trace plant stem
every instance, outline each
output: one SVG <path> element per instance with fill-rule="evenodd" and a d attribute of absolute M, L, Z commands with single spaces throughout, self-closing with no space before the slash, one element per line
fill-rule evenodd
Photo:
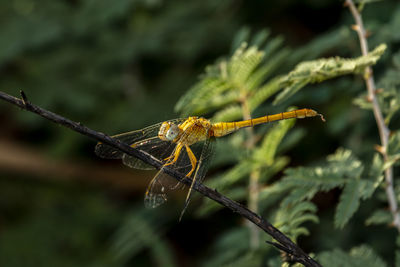
<path fill-rule="evenodd" d="M 248 190 L 249 188 L 248 205 L 249 209 L 257 213 L 258 213 L 259 186 L 259 180 L 260 174 L 258 170 L 252 170 L 249 177 L 249 185 Z M 250 248 L 256 249 L 259 247 L 260 241 L 259 229 L 253 224 L 249 223 L 250 237 Z M 250 110 L 248 106 L 247 95 L 243 94 L 241 101 L 241 106 L 244 120 L 248 120 L 251 119 L 251 114 Z M 249 142 L 247 144 L 247 149 L 251 151 L 255 148 L 256 137 L 254 133 L 254 129 L 251 127 L 246 128 L 248 134 L 248 138 Z"/>
<path fill-rule="evenodd" d="M 382 112 L 375 94 L 376 92 L 376 88 L 374 80 L 372 68 L 368 66 L 365 70 L 364 77 L 368 93 L 368 100 L 373 104 L 373 111 L 379 132 L 380 139 L 382 147 L 379 151 L 383 156 L 385 162 L 390 161 L 387 152 L 390 131 L 385 123 Z M 389 205 L 393 218 L 393 224 L 400 233 L 400 216 L 398 208 L 398 205 L 394 191 L 393 182 L 393 168 L 390 167 L 385 170 L 386 193 Z M 366 38 L 366 33 L 361 16 L 352 0 L 346 0 L 345 3 L 349 8 L 351 13 L 355 20 L 356 24 L 353 28 L 357 33 L 359 38 L 361 50 L 364 56 L 368 54 L 368 44 Z"/>

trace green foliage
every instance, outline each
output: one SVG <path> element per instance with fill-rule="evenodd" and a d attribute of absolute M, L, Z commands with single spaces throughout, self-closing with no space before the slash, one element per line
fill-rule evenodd
<path fill-rule="evenodd" d="M 364 245 L 359 247 L 352 248 L 349 253 L 347 253 L 339 249 L 336 249 L 332 251 L 320 253 L 318 256 L 318 259 L 322 265 L 328 267 L 332 266 L 333 267 L 341 266 L 346 267 L 356 267 L 358 266 L 363 267 L 367 267 L 372 266 L 370 267 L 383 266 L 381 267 L 387 266 L 385 262 L 374 252 L 372 248 Z"/>
<path fill-rule="evenodd" d="M 365 68 L 376 63 L 386 49 L 386 45 L 382 44 L 369 54 L 355 59 L 345 59 L 337 57 L 304 62 L 297 65 L 294 70 L 281 77 L 275 77 L 266 82 L 266 78 L 270 76 L 288 56 L 286 50 L 277 51 L 276 37 L 260 51 L 255 46 L 249 47 L 245 42 L 237 49 L 229 60 L 222 60 L 211 66 L 208 66 L 201 80 L 186 93 L 178 102 L 175 107 L 176 111 L 181 112 L 184 117 L 190 114 L 200 114 L 220 109 L 213 117 L 217 121 L 235 120 L 241 117 L 241 108 L 239 104 L 246 97 L 250 111 L 254 111 L 257 107 L 280 89 L 285 88 L 276 98 L 274 104 L 280 103 L 308 84 L 321 82 L 341 75 L 362 73 Z M 258 40 L 260 35 L 264 36 L 262 31 L 254 38 Z M 276 52 L 273 57 L 269 54 Z"/>
<path fill-rule="evenodd" d="M 400 109 L 400 82 L 398 78 L 400 71 L 400 52 L 396 52 L 392 57 L 391 60 L 391 67 L 387 70 L 383 76 L 378 82 L 378 88 L 384 88 L 384 90 L 378 89 L 377 96 L 378 101 L 383 113 L 385 117 L 385 123 L 389 125 L 393 117 Z M 370 110 L 372 109 L 372 104 L 368 101 L 365 93 L 363 93 L 353 101 L 353 102 L 362 108 Z"/>
<path fill-rule="evenodd" d="M 135 209 L 136 211 L 129 216 L 116 234 L 112 249 L 118 263 L 124 265 L 133 257 L 144 249 L 148 249 L 152 257 L 156 261 L 155 263 L 159 266 L 177 266 L 172 256 L 170 245 L 159 236 L 163 233 L 161 227 L 165 222 L 165 216 L 155 215 L 142 207 Z"/>
<path fill-rule="evenodd" d="M 200 114 L 218 109 L 218 113 L 214 117 L 215 120 L 229 120 L 241 118 L 241 110 L 237 103 L 246 98 L 249 103 L 249 107 L 251 111 L 279 89 L 275 86 L 273 81 L 263 84 L 266 78 L 276 70 L 287 54 L 286 50 L 280 51 L 275 37 L 271 42 L 267 42 L 264 49 L 260 50 L 255 46 L 248 47 L 247 43 L 244 43 L 237 49 L 229 60 L 222 60 L 211 66 L 208 66 L 205 73 L 200 81 L 187 92 L 177 103 L 175 109 L 184 116 L 191 114 Z M 260 40 L 259 35 L 266 37 L 263 32 L 256 34 L 255 39 Z M 263 60 L 268 57 L 268 61 Z"/>
<path fill-rule="evenodd" d="M 74 266 L 111 266 L 113 262 L 113 255 L 109 250 L 109 242 L 98 237 L 111 235 L 120 223 L 118 219 L 126 212 L 105 199 L 104 194 L 86 185 L 79 184 L 62 186 L 46 182 L 26 182 L 23 178 L 9 175 L 0 180 L 0 203 L 2 230 L 0 241 L 0 265 L 5 266 L 59 266 L 63 267 Z"/>
<path fill-rule="evenodd" d="M 337 57 L 333 58 L 313 60 L 313 61 L 303 62 L 297 65 L 294 70 L 280 80 L 281 86 L 286 89 L 278 95 L 273 103 L 277 104 L 281 102 L 298 91 L 306 85 L 312 83 L 317 83 L 343 75 L 348 74 L 362 74 L 366 67 L 376 64 L 376 63 L 382 55 L 386 49 L 386 44 L 381 44 L 368 54 L 368 55 L 353 59 L 345 59 Z"/>
<path fill-rule="evenodd" d="M 240 262 L 245 263 L 243 262 L 251 263 L 248 261 L 252 261 L 252 266 L 254 266 L 254 262 L 259 262 L 260 258 L 260 254 L 256 257 L 254 257 L 257 253 L 253 251 L 251 253 L 249 250 L 249 243 L 242 240 L 249 240 L 249 232 L 247 228 L 241 227 L 237 228 L 237 227 L 222 233 L 217 241 L 213 244 L 211 250 L 210 248 L 211 254 L 206 259 L 203 263 L 203 266 L 225 266 L 232 265 L 239 266 L 241 265 L 236 265 L 239 258 L 241 258 Z M 252 259 L 248 258 L 252 253 L 253 255 Z M 238 244 L 232 247 L 231 244 Z M 230 250 L 225 248 L 230 247 Z"/>
<path fill-rule="evenodd" d="M 386 225 L 391 223 L 392 221 L 392 215 L 389 211 L 383 210 L 376 210 L 365 222 L 365 223 L 367 226 L 371 225 L 386 224 Z"/>
<path fill-rule="evenodd" d="M 291 192 L 285 197 L 282 203 L 287 205 L 305 200 L 311 200 L 319 191 L 329 191 L 336 187 L 343 188 L 335 214 L 335 227 L 343 228 L 359 207 L 360 201 L 370 198 L 382 180 L 382 176 L 383 166 L 375 166 L 383 163 L 375 160 L 371 169 L 366 171 L 361 161 L 356 158 L 350 150 L 338 149 L 335 154 L 328 156 L 325 164 L 315 167 L 301 167 L 294 169 L 289 169 L 285 170 L 285 176 L 280 182 L 286 190 L 292 188 Z M 380 168 L 380 172 L 376 172 L 376 168 Z"/>
<path fill-rule="evenodd" d="M 318 208 L 311 202 L 303 201 L 305 202 L 294 203 L 296 204 L 280 207 L 277 213 L 274 221 L 274 225 L 280 229 L 284 233 L 289 236 L 292 240 L 296 241 L 299 235 L 310 235 L 309 230 L 301 224 L 310 221 L 316 223 L 320 222 L 318 218 L 315 214 Z"/>
<path fill-rule="evenodd" d="M 173 107 L 183 116 L 203 115 L 215 121 L 241 120 L 248 115 L 255 117 L 288 110 L 293 106 L 314 108 L 324 114 L 327 120 L 325 124 L 316 119 L 288 120 L 256 128 L 251 132 L 244 130 L 217 141 L 215 154 L 206 181 L 208 185 L 244 204 L 256 201 L 257 212 L 297 241 L 309 252 L 314 251 L 323 266 L 400 266 L 399 240 L 388 205 L 383 172 L 390 167 L 394 168 L 396 198 L 400 198 L 400 184 L 398 180 L 400 152 L 399 116 L 400 96 L 400 30 L 400 7 L 397 0 L 373 1 L 358 1 L 368 33 L 369 55 L 361 58 L 357 36 L 350 26 L 354 21 L 338 1 L 307 1 L 307 7 L 298 1 L 274 2 L 232 1 L 122 0 L 111 3 L 104 1 L 50 1 L 14 0 L 0 6 L 0 87 L 14 95 L 22 88 L 32 102 L 109 134 L 136 129 L 178 116 L 172 113 Z M 263 242 L 270 237 L 259 232 L 258 247 L 254 245 L 254 229 L 213 202 L 206 199 L 199 205 L 193 201 L 189 208 L 203 218 L 192 220 L 189 211 L 181 223 L 177 223 L 178 204 L 145 212 L 141 207 L 143 187 L 129 189 L 129 195 L 104 186 L 94 186 L 100 193 L 87 192 L 81 182 L 49 190 L 49 184 L 27 182 L 33 177 L 13 179 L 7 171 L 0 173 L 0 266 L 42 265 L 47 266 L 158 266 L 194 265 L 215 266 L 286 266 L 276 249 Z M 39 147 L 46 153 L 65 157 L 75 155 L 93 160 L 92 148 L 94 143 L 34 116 L 0 103 L 1 137 Z M 376 95 L 390 129 L 389 160 L 384 163 L 381 155 L 373 150 L 379 139 L 362 76 L 365 66 L 372 66 L 378 87 Z M 213 62 L 185 94 L 205 64 Z M 257 184 L 257 190 L 249 191 L 250 176 Z M 253 31 L 267 26 L 272 30 Z M 308 18 L 297 24 L 298 17 Z M 238 30 L 245 22 L 248 26 Z"/>
<path fill-rule="evenodd" d="M 310 233 L 306 226 L 306 222 L 318 223 L 317 208 L 311 201 L 317 193 L 329 191 L 337 187 L 342 190 L 335 214 L 334 223 L 337 228 L 343 228 L 358 210 L 362 200 L 370 199 L 382 180 L 383 164 L 379 157 L 375 157 L 370 167 L 355 157 L 351 150 L 338 149 L 335 154 L 328 156 L 327 161 L 319 166 L 313 167 L 286 168 L 283 179 L 267 184 L 269 180 L 284 168 L 290 162 L 287 158 L 279 155 L 279 147 L 295 121 L 288 120 L 275 124 L 266 135 L 262 128 L 255 133 L 239 133 L 230 137 L 231 142 L 225 140 L 224 144 L 239 147 L 249 147 L 245 152 L 235 148 L 239 155 L 233 162 L 231 157 L 218 161 L 219 165 L 236 163 L 233 167 L 207 180 L 208 185 L 238 201 L 252 201 L 256 196 L 258 209 L 262 212 L 272 208 L 274 203 L 281 202 L 274 218 L 275 225 L 295 240 Z M 268 39 L 268 32 L 263 31 L 250 38 L 249 30 L 243 29 L 235 40 L 233 47 L 238 47 L 230 58 L 218 60 L 214 65 L 208 66 L 200 81 L 189 90 L 178 102 L 175 108 L 185 116 L 189 114 L 207 114 L 214 113 L 213 121 L 229 121 L 246 117 L 246 107 L 250 113 L 257 110 L 276 93 L 283 89 L 274 100 L 274 104 L 281 103 L 308 84 L 317 83 L 346 74 L 362 74 L 367 66 L 374 65 L 385 51 L 386 45 L 382 44 L 366 56 L 350 59 L 336 57 L 302 62 L 286 75 L 278 75 L 282 63 L 291 60 L 287 49 L 281 47 L 281 38 Z M 203 204 L 197 211 L 197 215 L 208 216 L 222 207 L 206 199 Z M 235 255 L 226 252 L 206 261 L 213 264 L 232 263 Z M 247 184 L 249 177 L 257 177 L 259 187 L 256 192 L 247 190 L 242 186 Z M 248 261 L 245 255 L 242 260 L 248 264 L 253 263 Z M 239 39 L 248 39 L 239 45 Z M 257 256 L 251 258 L 257 262 Z"/>
<path fill-rule="evenodd" d="M 0 88 L 16 96 L 22 88 L 31 101 L 43 107 L 89 125 L 93 128 L 111 134 L 143 127 L 147 124 L 174 117 L 173 106 L 180 95 L 182 88 L 189 86 L 198 74 L 197 69 L 203 64 L 198 59 L 211 54 L 214 56 L 220 49 L 229 46 L 231 36 L 238 27 L 238 23 L 226 11 L 233 4 L 230 0 L 217 3 L 209 0 L 199 3 L 193 2 L 181 4 L 179 0 L 170 1 L 120 0 L 112 4 L 106 1 L 54 1 L 14 0 L 1 5 L 0 12 L 3 22 L 0 26 Z M 41 127 L 49 138 L 40 139 L 49 152 L 60 156 L 78 152 L 83 143 L 77 134 L 63 134 L 64 129 L 52 126 L 38 117 L 27 113 L 15 111 L 15 116 L 26 131 Z M 210 17 L 216 13 L 226 13 L 205 21 L 203 16 Z M 161 109 L 164 115 L 159 117 Z M 148 109 L 149 102 L 153 108 Z M 204 43 L 204 38 L 210 40 Z"/>

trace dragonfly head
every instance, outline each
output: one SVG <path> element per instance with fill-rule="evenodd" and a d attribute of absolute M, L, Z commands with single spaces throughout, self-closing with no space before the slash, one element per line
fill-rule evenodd
<path fill-rule="evenodd" d="M 170 122 L 163 122 L 158 133 L 159 138 L 165 141 L 173 141 L 174 139 L 178 137 L 180 131 L 179 127 L 175 124 Z"/>

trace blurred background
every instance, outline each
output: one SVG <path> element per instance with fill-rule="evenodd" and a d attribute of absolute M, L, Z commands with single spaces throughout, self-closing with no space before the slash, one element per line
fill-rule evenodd
<path fill-rule="evenodd" d="M 343 2 L 335 0 L 317 1 L 248 1 L 120 0 L 111 2 L 103 0 L 11 0 L 0 3 L 0 90 L 15 96 L 23 89 L 32 103 L 110 135 L 142 128 L 155 123 L 181 116 L 173 110 L 176 103 L 198 80 L 207 65 L 231 54 L 235 36 L 246 27 L 252 34 L 268 28 L 274 38 L 281 38 L 282 44 L 294 57 L 282 66 L 281 73 L 289 71 L 300 61 L 332 56 L 355 57 L 361 55 L 356 34 L 349 28 L 354 22 Z M 167 204 L 153 210 L 143 209 L 143 195 L 154 172 L 129 169 L 118 161 L 98 159 L 93 151 L 96 141 L 0 101 L 0 266 L 206 266 L 219 234 L 229 230 L 234 225 L 244 225 L 244 221 L 235 214 L 223 209 L 209 216 L 195 216 L 194 212 L 201 201 L 200 197 L 191 204 L 182 221 L 177 221 L 186 194 L 178 191 Z M 352 105 L 352 98 L 364 91 L 362 77 L 346 76 L 305 88 L 283 106 L 278 106 L 273 111 L 285 110 L 287 105 L 313 108 L 326 115 L 327 124 L 315 120 L 299 123 L 305 133 L 300 142 L 284 152 L 291 159 L 290 166 L 306 166 L 322 160 L 341 146 L 352 148 L 360 158 L 379 141 L 372 113 Z M 390 54 L 400 47 L 400 13 L 398 0 L 369 3 L 362 15 L 371 35 L 369 39 L 371 51 L 377 44 L 386 42 L 390 48 L 374 70 L 377 77 L 392 65 Z M 338 194 L 334 191 L 315 197 L 322 223 L 310 225 L 311 235 L 298 240 L 306 251 L 318 251 L 340 245 L 346 248 L 346 236 L 351 232 L 354 240 L 365 238 L 365 232 L 348 227 L 342 232 L 332 229 L 332 215 Z M 329 232 L 329 237 L 319 244 L 313 236 Z"/>

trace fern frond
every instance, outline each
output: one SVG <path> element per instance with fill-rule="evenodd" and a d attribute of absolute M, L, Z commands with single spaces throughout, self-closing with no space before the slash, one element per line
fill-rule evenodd
<path fill-rule="evenodd" d="M 280 82 L 280 77 L 276 77 L 267 82 L 259 88 L 251 95 L 249 97 L 249 105 L 250 111 L 253 111 L 265 101 L 274 94 L 281 89 Z"/>
<path fill-rule="evenodd" d="M 268 42 L 263 49 L 263 51 L 265 55 L 265 57 L 269 58 L 276 54 L 278 50 L 281 48 L 284 41 L 284 38 L 280 36 L 277 36 Z"/>
<path fill-rule="evenodd" d="M 248 43 L 250 38 L 251 32 L 250 28 L 245 26 L 240 29 L 239 30 L 235 35 L 232 42 L 231 49 L 231 54 L 235 53 L 233 52 L 240 48 L 241 44 L 245 42 Z"/>
<path fill-rule="evenodd" d="M 335 250 L 323 252 L 318 254 L 317 259 L 320 263 L 322 265 L 326 267 L 339 267 L 337 266 L 346 267 L 354 267 L 354 266 L 350 257 L 350 256 L 340 249 L 333 249 Z"/>
<path fill-rule="evenodd" d="M 266 41 L 270 35 L 270 30 L 268 29 L 263 29 L 261 30 L 255 34 L 251 41 L 248 42 L 250 46 L 252 46 L 261 47 Z M 243 41 L 245 41 L 244 39 Z"/>
<path fill-rule="evenodd" d="M 261 145 L 255 149 L 252 156 L 253 160 L 266 166 L 269 166 L 273 164 L 277 149 L 282 140 L 290 128 L 294 126 L 295 120 L 284 120 L 274 125 L 268 132 L 263 139 Z"/>
<path fill-rule="evenodd" d="M 281 205 L 283 206 L 287 206 L 287 205 L 299 203 L 301 201 L 306 200 L 310 200 L 313 198 L 315 194 L 319 192 L 319 187 L 305 186 L 304 187 L 300 187 L 292 189 L 288 195 L 283 199 Z"/>
<path fill-rule="evenodd" d="M 317 167 L 313 168 L 297 167 L 299 168 L 285 170 L 285 176 L 281 183 L 295 187 L 308 187 L 306 188 L 316 187 L 323 191 L 328 191 L 336 187 L 340 187 L 345 183 L 345 179 L 339 174 L 334 170 L 328 167 Z"/>
<path fill-rule="evenodd" d="M 301 235 L 308 234 L 308 230 L 304 227 L 300 225 L 308 221 L 318 223 L 319 219 L 314 213 L 316 212 L 317 208 L 313 203 L 309 202 L 302 202 L 294 205 L 290 205 L 285 207 L 281 207 L 277 213 L 275 219 L 275 225 L 281 229 L 281 231 L 287 234 L 295 240 Z"/>
<path fill-rule="evenodd" d="M 226 107 L 215 113 L 215 115 L 213 116 L 212 120 L 217 122 L 222 121 L 232 121 L 237 120 L 237 119 L 242 117 L 242 111 L 241 107 L 237 104 L 233 104 Z"/>
<path fill-rule="evenodd" d="M 384 267 L 388 265 L 376 254 L 372 248 L 366 245 L 362 245 L 351 249 L 350 254 L 351 257 L 357 261 L 359 266 L 366 266 L 364 267 L 371 266 L 377 266 Z"/>
<path fill-rule="evenodd" d="M 348 150 L 343 148 L 339 148 L 334 154 L 327 156 L 327 160 L 331 169 L 331 171 L 336 173 L 342 177 L 351 177 L 356 178 L 360 177 L 361 173 L 363 172 L 364 168 L 361 161 L 356 158 L 353 154 L 351 150 Z"/>
<path fill-rule="evenodd" d="M 347 59 L 338 57 L 332 58 L 320 59 L 311 61 L 303 62 L 297 65 L 294 70 L 281 79 L 281 86 L 285 88 L 276 98 L 272 104 L 279 104 L 288 98 L 309 83 L 318 83 L 328 79 L 334 78 L 338 76 L 355 73 L 362 73 L 366 67 L 376 64 L 379 59 L 386 49 L 386 44 L 381 44 L 366 56 L 362 56 L 354 59 Z"/>
<path fill-rule="evenodd" d="M 389 161 L 385 163 L 384 168 L 385 169 L 386 169 L 394 164 L 397 164 L 400 159 L 400 131 L 394 131 L 391 135 L 389 139 L 388 149 Z"/>
<path fill-rule="evenodd" d="M 372 163 L 368 171 L 368 176 L 370 180 L 374 180 L 379 182 L 378 183 L 383 179 L 384 163 L 382 157 L 379 153 L 375 153 L 373 158 Z M 377 187 L 379 184 L 375 186 Z"/>
<path fill-rule="evenodd" d="M 343 191 L 340 197 L 340 200 L 335 213 L 335 218 L 334 223 L 336 228 L 343 228 L 350 218 L 351 218 L 358 208 L 360 204 L 360 198 L 361 198 L 360 194 L 361 190 L 360 185 L 360 181 L 353 179 L 348 181 L 345 186 Z"/>
<path fill-rule="evenodd" d="M 400 70 L 400 51 L 392 56 L 393 67 L 392 67 L 386 71 L 383 77 L 379 80 L 378 84 L 379 88 L 384 88 L 384 90 L 379 94 L 377 96 L 380 106 L 385 116 L 385 123 L 389 124 L 392 118 L 400 109 L 400 82 L 398 78 L 398 74 Z"/>
<path fill-rule="evenodd" d="M 339 266 L 344 267 L 377 267 L 375 266 L 383 267 L 387 266 L 385 262 L 369 247 L 365 245 L 353 248 L 348 254 L 343 251 L 339 249 L 335 249 L 332 251 L 323 252 L 318 255 L 317 260 L 325 267 L 335 267 Z"/>
<path fill-rule="evenodd" d="M 221 117 L 221 114 L 216 114 L 215 118 L 222 120 L 227 117 L 231 120 L 241 118 L 241 111 L 227 116 L 228 110 L 232 111 L 229 106 L 234 105 L 242 100 L 243 96 L 250 97 L 265 82 L 268 76 L 274 72 L 288 55 L 288 50 L 278 50 L 282 41 L 278 38 L 274 38 L 267 42 L 265 48 L 265 52 L 258 49 L 256 45 L 248 46 L 247 42 L 243 42 L 235 51 L 230 59 L 220 60 L 213 65 L 207 67 L 206 71 L 201 80 L 188 91 L 178 102 L 175 107 L 175 111 L 182 113 L 185 116 L 192 114 L 200 114 L 205 113 L 228 106 L 227 110 L 221 112 L 226 115 Z M 249 43 L 259 44 L 266 40 L 269 34 L 268 32 L 264 31 L 256 35 L 254 41 Z M 264 94 L 259 94 L 257 99 L 264 95 L 263 101 L 270 95 L 280 88 L 276 88 L 268 94 L 266 94 L 268 86 L 263 89 Z M 251 108 L 252 112 L 260 103 L 260 101 L 253 101 Z M 248 35 L 246 29 L 241 34 L 241 39 Z M 266 62 L 265 53 L 273 53 Z"/>
<path fill-rule="evenodd" d="M 373 213 L 365 222 L 365 224 L 366 226 L 383 224 L 388 225 L 393 222 L 393 217 L 391 213 L 389 211 L 385 210 L 377 210 L 373 212 Z"/>
<path fill-rule="evenodd" d="M 335 215 L 335 226 L 339 228 L 343 227 L 358 209 L 361 200 L 370 198 L 382 181 L 382 163 L 376 155 L 365 178 L 361 179 L 364 167 L 360 161 L 353 155 L 351 151 L 339 148 L 334 154 L 327 157 L 327 163 L 321 167 L 306 168 L 302 167 L 295 169 L 289 169 L 285 171 L 285 177 L 278 183 L 282 183 L 286 186 L 292 188 L 290 193 L 283 199 L 282 205 L 289 205 L 300 202 L 304 200 L 310 200 L 318 191 L 327 191 L 337 187 L 344 187 Z"/>
<path fill-rule="evenodd" d="M 186 94 L 181 97 L 175 106 L 175 112 L 181 112 L 184 116 L 193 114 L 197 114 L 206 110 L 207 110 L 210 99 L 211 101 L 217 95 L 221 95 L 225 92 L 232 88 L 232 84 L 231 84 L 217 76 L 213 73 L 212 68 L 208 68 L 208 71 L 203 79 L 198 83 L 188 90 Z"/>
<path fill-rule="evenodd" d="M 289 157 L 283 156 L 282 157 L 278 157 L 274 159 L 273 164 L 268 166 L 264 163 L 260 166 L 264 168 L 261 169 L 261 173 L 259 181 L 261 185 L 262 184 L 269 180 L 272 177 L 281 171 L 288 165 L 290 161 Z M 260 165 L 256 163 L 257 169 Z"/>
<path fill-rule="evenodd" d="M 267 61 L 257 69 L 254 72 L 249 78 L 246 82 L 246 86 L 245 87 L 250 91 L 258 91 L 263 82 L 267 81 L 271 74 L 273 74 L 275 70 L 277 70 L 285 59 L 287 58 L 289 54 L 289 50 L 287 49 L 283 49 L 279 51 L 274 55 L 268 58 L 268 61 Z"/>
<path fill-rule="evenodd" d="M 241 47 L 234 53 L 231 60 L 228 64 L 227 68 L 228 72 L 228 78 L 234 85 L 236 87 L 241 91 L 248 91 L 248 89 L 243 87 L 243 86 L 251 74 L 259 65 L 263 59 L 264 53 L 258 50 L 255 46 L 247 48 L 247 44 L 243 43 Z"/>

